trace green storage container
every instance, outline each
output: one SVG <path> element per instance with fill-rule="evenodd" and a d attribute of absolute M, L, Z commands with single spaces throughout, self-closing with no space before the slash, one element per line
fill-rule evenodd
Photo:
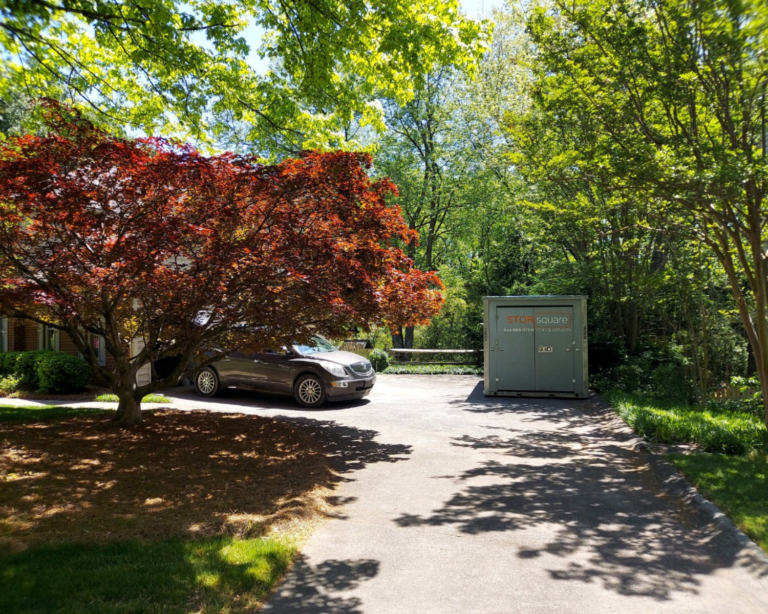
<path fill-rule="evenodd" d="M 587 296 L 569 296 L 549 295 L 545 296 L 516 296 L 484 297 L 484 369 L 485 373 L 484 392 L 486 396 L 518 396 L 586 398 L 588 394 Z"/>

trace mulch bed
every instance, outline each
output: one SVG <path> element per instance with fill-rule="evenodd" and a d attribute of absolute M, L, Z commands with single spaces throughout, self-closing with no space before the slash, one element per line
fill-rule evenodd
<path fill-rule="evenodd" d="M 118 539 L 162 539 L 177 536 L 231 535 L 256 536 L 291 522 L 312 524 L 326 513 L 326 497 L 335 479 L 320 445 L 306 433 L 285 423 L 268 418 L 202 411 L 188 412 L 165 410 L 146 414 L 144 426 L 131 430 L 118 429 L 104 416 L 85 416 L 45 422 L 0 424 L 0 553 L 16 552 L 33 544 L 72 541 L 110 541 Z"/>

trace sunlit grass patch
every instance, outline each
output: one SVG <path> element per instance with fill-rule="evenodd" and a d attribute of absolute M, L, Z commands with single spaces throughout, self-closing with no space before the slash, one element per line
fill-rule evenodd
<path fill-rule="evenodd" d="M 172 403 L 171 399 L 165 396 L 156 394 L 149 394 L 142 398 L 142 403 Z M 96 396 L 95 400 L 99 402 L 119 402 L 119 399 L 117 395 L 110 393 L 106 393 Z"/>
<path fill-rule="evenodd" d="M 102 544 L 72 544 L 36 547 L 0 559 L 0 612 L 43 612 L 62 611 L 83 613 L 196 611 L 207 612 L 251 612 L 263 601 L 278 578 L 283 574 L 297 548 L 290 540 L 275 538 L 238 539 L 229 535 L 189 540 L 179 538 L 157 542 L 125 541 Z"/>
<path fill-rule="evenodd" d="M 766 445 L 768 438 L 765 425 L 761 418 L 749 413 L 724 410 L 702 410 L 678 403 L 612 391 L 605 394 L 606 398 L 619 416 L 633 428 L 637 434 L 650 440 L 665 443 L 695 443 L 708 452 L 741 455 Z"/>
<path fill-rule="evenodd" d="M 713 454 L 669 455 L 669 459 L 699 490 L 704 496 L 712 501 L 743 531 L 758 543 L 764 550 L 768 551 L 768 456 L 764 452 L 742 457 L 725 456 Z"/>

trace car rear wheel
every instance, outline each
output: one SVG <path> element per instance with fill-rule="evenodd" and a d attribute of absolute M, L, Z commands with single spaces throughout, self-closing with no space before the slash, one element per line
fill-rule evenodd
<path fill-rule="evenodd" d="M 198 372 L 195 378 L 195 386 L 197 394 L 204 397 L 213 397 L 219 392 L 220 386 L 219 379 L 216 373 L 212 368 L 206 367 Z"/>
<path fill-rule="evenodd" d="M 322 406 L 326 400 L 326 396 L 324 386 L 322 381 L 317 375 L 307 374 L 298 379 L 294 387 L 294 395 L 296 400 L 301 406 L 311 408 Z"/>

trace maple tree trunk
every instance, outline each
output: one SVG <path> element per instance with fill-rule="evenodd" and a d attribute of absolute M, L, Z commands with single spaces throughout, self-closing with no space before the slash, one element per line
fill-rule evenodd
<path fill-rule="evenodd" d="M 414 340 L 414 326 L 407 326 L 405 329 L 404 348 L 413 348 Z"/>
<path fill-rule="evenodd" d="M 114 421 L 119 427 L 130 427 L 142 424 L 143 420 L 141 410 L 141 395 L 133 391 L 127 391 L 124 393 L 118 393 L 119 402 L 116 415 Z"/>

